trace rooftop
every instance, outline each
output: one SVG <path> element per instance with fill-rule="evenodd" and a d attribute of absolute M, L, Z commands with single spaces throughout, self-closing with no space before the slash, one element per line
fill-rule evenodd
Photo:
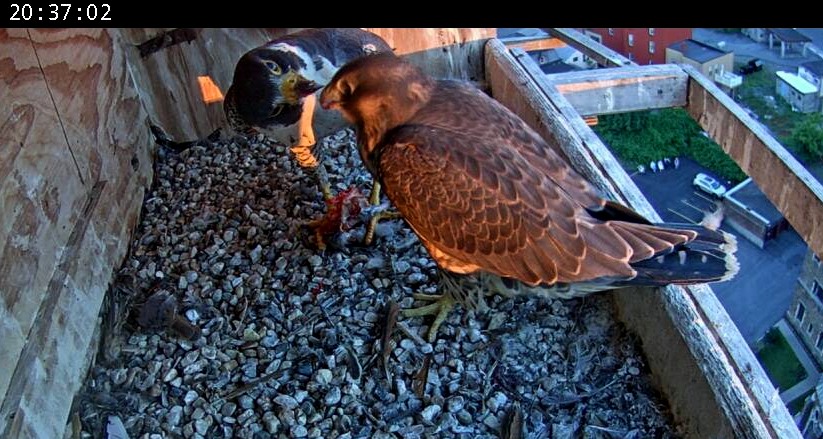
<path fill-rule="evenodd" d="M 803 62 L 800 66 L 818 76 L 823 76 L 823 60 L 816 60 L 818 61 Z"/>
<path fill-rule="evenodd" d="M 767 30 L 771 32 L 780 40 L 789 43 L 808 42 L 813 41 L 808 37 L 794 29 L 790 28 L 767 28 Z"/>
<path fill-rule="evenodd" d="M 687 39 L 670 44 L 668 48 L 679 52 L 688 58 L 702 64 L 720 57 L 728 53 L 729 52 L 698 41 L 693 39 Z"/>
<path fill-rule="evenodd" d="M 738 201 L 758 214 L 763 217 L 772 224 L 783 218 L 783 216 L 768 199 L 750 177 L 748 178 L 727 193 L 726 198 L 732 198 Z"/>
<path fill-rule="evenodd" d="M 777 71 L 776 74 L 779 78 L 785 82 L 800 93 L 803 94 L 809 94 L 818 92 L 817 87 L 807 81 L 794 73 L 782 71 Z"/>

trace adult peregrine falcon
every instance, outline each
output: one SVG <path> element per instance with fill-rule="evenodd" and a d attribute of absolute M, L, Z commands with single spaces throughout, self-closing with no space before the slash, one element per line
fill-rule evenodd
<path fill-rule="evenodd" d="M 243 55 L 236 65 L 232 83 L 227 91 L 224 103 L 224 112 L 234 131 L 245 132 L 252 128 L 290 147 L 299 165 L 316 179 L 326 200 L 332 199 L 332 192 L 316 147 L 315 136 L 322 137 L 343 128 L 346 124 L 339 114 L 315 108 L 315 92 L 324 86 L 341 66 L 355 58 L 393 50 L 377 35 L 358 29 L 308 29 L 280 37 Z M 379 201 L 379 186 L 372 191 L 373 205 Z"/>
<path fill-rule="evenodd" d="M 510 110 L 471 85 L 460 81 L 431 79 L 413 65 L 391 54 L 359 59 L 341 68 L 320 95 L 321 106 L 340 110 L 357 128 L 360 153 L 368 169 L 383 185 L 385 192 L 441 269 L 440 296 L 432 296 L 436 303 L 404 312 L 408 316 L 437 314 L 428 336 L 433 342 L 438 328 L 456 301 L 471 307 L 485 308 L 484 296 L 495 292 L 506 295 L 529 294 L 565 298 L 623 286 L 703 283 L 730 279 L 738 269 L 734 236 L 699 226 L 680 224 L 653 224 L 629 208 L 601 198 L 587 181 L 572 169 L 540 136 Z"/>

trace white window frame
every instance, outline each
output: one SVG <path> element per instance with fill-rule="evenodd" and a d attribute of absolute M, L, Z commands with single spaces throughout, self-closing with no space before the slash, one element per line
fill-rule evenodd
<path fill-rule="evenodd" d="M 649 41 L 649 47 L 648 49 L 650 54 L 656 53 L 655 52 L 655 42 L 653 41 Z"/>
<path fill-rule="evenodd" d="M 628 46 L 631 47 L 635 46 L 634 45 L 634 38 L 633 34 L 629 33 L 627 37 Z"/>
<path fill-rule="evenodd" d="M 655 34 L 655 28 L 648 28 L 648 32 L 649 36 L 654 36 Z"/>

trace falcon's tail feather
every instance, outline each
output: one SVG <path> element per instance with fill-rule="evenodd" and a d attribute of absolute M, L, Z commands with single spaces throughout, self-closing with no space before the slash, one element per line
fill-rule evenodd
<path fill-rule="evenodd" d="M 699 225 L 676 224 L 658 224 L 657 227 L 668 229 L 673 232 L 690 230 L 697 233 L 696 238 L 685 244 L 677 245 L 670 251 L 660 253 L 653 257 L 632 263 L 631 267 L 637 271 L 637 275 L 631 280 L 618 282 L 618 285 L 637 285 L 658 286 L 672 284 L 688 284 L 730 280 L 740 268 L 734 253 L 737 247 L 736 238 L 732 235 L 722 231 L 708 229 Z"/>

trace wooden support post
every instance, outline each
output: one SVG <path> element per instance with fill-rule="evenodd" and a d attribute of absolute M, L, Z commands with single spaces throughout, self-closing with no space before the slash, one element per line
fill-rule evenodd
<path fill-rule="evenodd" d="M 823 185 L 783 147 L 765 128 L 711 82 L 691 66 L 683 65 L 683 70 L 690 76 L 687 111 L 759 187 L 818 256 L 823 256 Z"/>
<path fill-rule="evenodd" d="M 578 31 L 570 28 L 545 28 L 544 30 L 568 44 L 594 60 L 600 65 L 606 67 L 619 67 L 637 64 L 622 55 L 600 44 Z"/>
<path fill-rule="evenodd" d="M 587 70 L 547 75 L 548 79 L 575 109 L 580 114 L 586 116 L 685 106 L 686 102 L 688 75 L 678 66 L 671 64 L 664 65 L 632 66 L 618 68 Z M 521 56 L 518 48 L 511 51 L 516 56 Z"/>

